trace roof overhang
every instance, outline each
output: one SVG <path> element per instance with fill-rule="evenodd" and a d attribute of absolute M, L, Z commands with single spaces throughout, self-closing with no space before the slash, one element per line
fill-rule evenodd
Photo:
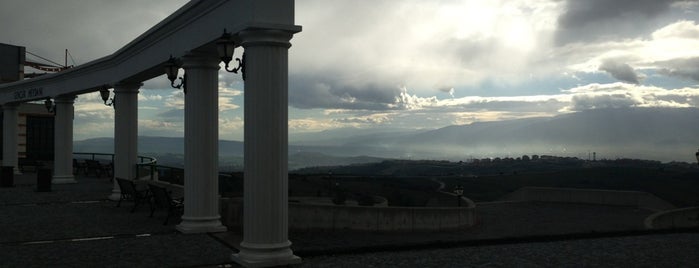
<path fill-rule="evenodd" d="M 75 95 L 99 90 L 106 85 L 110 87 L 119 82 L 141 82 L 163 74 L 164 70 L 163 66 L 170 56 L 181 57 L 192 51 L 213 45 L 221 36 L 225 29 L 234 35 L 244 30 L 257 29 L 269 29 L 286 31 L 292 33 L 300 32 L 302 27 L 294 25 L 294 0 L 192 0 L 131 42 L 112 54 L 64 71 L 35 78 L 6 84 L 0 84 L 0 104 L 18 103 L 65 95 Z"/>

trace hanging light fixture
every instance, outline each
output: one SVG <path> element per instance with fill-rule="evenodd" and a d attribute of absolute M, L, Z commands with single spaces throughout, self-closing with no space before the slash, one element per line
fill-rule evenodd
<path fill-rule="evenodd" d="M 45 107 L 49 113 L 55 113 L 55 106 L 50 98 L 47 98 L 44 102 Z"/>
<path fill-rule="evenodd" d="M 233 58 L 235 47 L 236 45 L 230 33 L 228 33 L 225 28 L 224 31 L 220 39 L 216 42 L 217 48 L 218 53 L 221 60 L 225 65 L 224 69 L 229 72 L 236 73 L 236 74 L 240 71 L 242 75 L 242 79 L 245 80 L 246 76 L 245 75 L 245 53 L 243 53 L 242 60 L 239 58 L 234 59 L 239 63 L 237 67 L 229 70 L 229 65 Z"/>
<path fill-rule="evenodd" d="M 169 59 L 165 64 L 165 72 L 167 76 L 167 77 L 171 82 L 171 86 L 174 88 L 178 89 L 183 88 L 185 84 L 186 75 L 185 73 L 185 78 L 179 77 L 178 78 L 178 74 L 180 66 L 175 58 L 174 59 L 171 54 Z M 181 80 L 180 81 L 179 85 L 175 85 L 175 80 L 179 78 Z M 186 86 L 184 89 L 186 94 Z"/>
<path fill-rule="evenodd" d="M 114 103 L 114 98 L 110 98 L 110 92 L 107 87 L 108 86 L 104 86 L 99 90 L 101 98 L 106 106 L 112 106 Z"/>

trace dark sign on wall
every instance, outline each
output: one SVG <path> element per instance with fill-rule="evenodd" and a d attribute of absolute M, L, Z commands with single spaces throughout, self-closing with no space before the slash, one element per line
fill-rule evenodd
<path fill-rule="evenodd" d="M 14 100 L 22 100 L 26 98 L 30 98 L 41 97 L 43 96 L 43 88 L 39 87 L 38 88 L 34 88 L 23 90 L 18 90 L 13 93 Z"/>

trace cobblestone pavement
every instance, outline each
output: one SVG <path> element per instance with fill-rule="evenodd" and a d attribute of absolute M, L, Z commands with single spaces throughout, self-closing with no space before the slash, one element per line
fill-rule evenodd
<path fill-rule="evenodd" d="M 443 248 L 439 249 L 399 251 L 312 257 L 304 258 L 304 263 L 298 267 L 696 267 L 699 262 L 699 234 L 672 234 L 574 240 L 550 242 Z"/>
<path fill-rule="evenodd" d="M 699 246 L 699 235 L 694 233 L 576 239 L 565 238 L 569 234 L 594 234 L 641 229 L 643 220 L 651 211 L 619 207 L 542 203 L 490 203 L 478 205 L 478 226 L 464 230 L 441 232 L 395 233 L 292 231 L 290 237 L 294 251 L 305 260 L 299 267 L 483 267 L 598 266 L 696 266 Z M 156 212 L 155 218 L 149 218 L 147 205 L 130 214 L 131 203 L 126 203 L 119 207 L 105 198 L 111 193 L 112 185 L 107 178 L 78 178 L 78 184 L 53 185 L 51 193 L 35 192 L 35 174 L 16 176 L 16 187 L 0 189 L 0 267 L 235 267 L 230 258 L 241 238 L 239 234 L 232 232 L 213 234 L 184 235 L 175 231 L 176 220 L 165 226 L 161 225 L 164 214 Z M 540 237 L 555 236 L 554 240 L 511 240 L 524 235 Z"/>
<path fill-rule="evenodd" d="M 121 207 L 116 207 L 114 202 L 105 199 L 111 193 L 112 185 L 108 179 L 84 178 L 78 177 L 78 184 L 52 185 L 52 192 L 35 192 L 35 174 L 16 176 L 14 188 L 0 188 L 0 267 L 195 267 L 229 263 L 232 250 L 208 234 L 184 235 L 175 231 L 176 221 L 171 221 L 167 226 L 163 226 L 164 212 L 158 210 L 154 217 L 150 219 L 148 205 L 139 208 L 133 213 L 129 212 L 132 206 L 132 202 L 124 202 Z"/>

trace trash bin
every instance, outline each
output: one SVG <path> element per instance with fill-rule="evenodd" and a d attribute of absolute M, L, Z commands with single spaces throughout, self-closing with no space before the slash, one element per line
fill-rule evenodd
<path fill-rule="evenodd" d="M 37 175 L 37 187 L 36 191 L 39 192 L 50 192 L 51 190 L 52 170 L 47 168 L 42 168 L 38 170 Z"/>
<path fill-rule="evenodd" d="M 14 167 L 12 166 L 2 166 L 2 168 L 0 174 L 0 187 L 13 187 L 14 185 Z"/>

